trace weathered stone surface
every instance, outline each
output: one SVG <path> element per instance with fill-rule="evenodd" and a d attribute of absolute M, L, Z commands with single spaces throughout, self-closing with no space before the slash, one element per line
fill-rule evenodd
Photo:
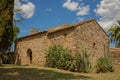
<path fill-rule="evenodd" d="M 120 64 L 120 48 L 110 48 L 110 51 L 113 61 L 114 64 L 119 64 L 120 66 L 119 62 Z"/>
<path fill-rule="evenodd" d="M 110 53 L 112 58 L 113 68 L 115 72 L 120 72 L 120 48 L 110 48 Z"/>
<path fill-rule="evenodd" d="M 17 59 L 16 64 L 20 58 L 20 60 L 22 65 L 30 65 L 30 58 L 27 55 L 27 50 L 30 49 L 31 49 L 32 53 L 32 63 L 31 65 L 35 65 L 44 66 L 45 62 L 44 53 L 45 49 L 46 49 L 52 44 L 61 44 L 65 47 L 71 48 L 73 56 L 77 51 L 81 51 L 86 48 L 88 54 L 92 54 L 91 61 L 94 65 L 95 64 L 97 59 L 102 56 L 104 55 L 105 51 L 109 49 L 108 38 L 105 32 L 104 31 L 96 21 L 97 20 L 91 19 L 78 23 L 74 24 L 70 26 L 65 25 L 57 27 L 41 32 L 33 34 L 20 38 L 19 39 L 16 45 L 16 50 L 17 54 L 19 57 L 19 59 Z"/>

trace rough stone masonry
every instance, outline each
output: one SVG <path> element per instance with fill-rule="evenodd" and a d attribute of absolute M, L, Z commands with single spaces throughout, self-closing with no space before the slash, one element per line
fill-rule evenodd
<path fill-rule="evenodd" d="M 45 64 L 44 51 L 52 44 L 61 44 L 65 47 L 71 48 L 73 56 L 77 51 L 81 52 L 84 49 L 86 49 L 88 54 L 92 54 L 91 61 L 94 66 L 97 60 L 97 59 L 104 55 L 105 52 L 109 50 L 109 46 L 108 37 L 104 30 L 102 28 L 97 22 L 95 19 L 90 19 L 88 20 L 84 20 L 86 21 L 76 23 L 71 25 L 63 25 L 52 28 L 41 32 L 38 29 L 36 33 L 33 28 L 32 30 L 31 28 L 30 33 L 31 31 L 30 35 L 29 35 L 19 38 L 16 44 L 15 53 L 16 51 L 16 64 L 27 65 L 33 65 L 44 66 Z"/>

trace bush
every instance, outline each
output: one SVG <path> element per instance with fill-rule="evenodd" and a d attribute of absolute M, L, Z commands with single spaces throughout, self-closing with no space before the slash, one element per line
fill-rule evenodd
<path fill-rule="evenodd" d="M 113 70 L 112 65 L 112 61 L 110 57 L 106 56 L 99 58 L 97 62 L 96 69 L 97 67 L 97 71 L 98 73 L 101 72 L 112 72 Z"/>
<path fill-rule="evenodd" d="M 67 48 L 63 48 L 63 46 L 61 45 L 53 44 L 55 45 L 51 45 L 45 52 L 46 57 L 45 55 L 46 59 L 46 66 L 54 68 L 57 68 L 71 71 L 84 72 L 90 72 L 91 70 L 91 65 L 89 61 L 89 56 L 87 55 L 87 51 L 85 50 L 82 51 L 82 53 L 77 53 L 75 57 L 72 57 L 71 52 L 71 50 Z"/>
<path fill-rule="evenodd" d="M 70 50 L 67 48 L 64 49 L 62 45 L 61 45 L 53 44 L 55 45 L 51 45 L 45 52 L 46 56 L 45 55 L 46 59 L 46 66 L 54 68 L 64 69 L 65 70 L 69 70 L 71 65 L 71 63 L 73 59 L 73 57 L 71 55 L 71 50 Z"/>
<path fill-rule="evenodd" d="M 1 59 L 2 57 L 2 63 L 5 64 L 14 64 L 15 60 L 15 56 L 13 52 L 8 52 L 10 53 L 6 53 L 2 54 Z"/>
<path fill-rule="evenodd" d="M 77 53 L 76 56 L 76 68 L 78 72 L 83 72 L 87 73 L 92 71 L 92 67 L 90 62 L 89 59 L 90 55 L 88 55 L 86 49 L 81 52 L 83 53 Z"/>

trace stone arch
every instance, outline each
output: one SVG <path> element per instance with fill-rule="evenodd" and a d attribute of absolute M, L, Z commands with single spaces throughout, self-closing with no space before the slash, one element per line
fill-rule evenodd
<path fill-rule="evenodd" d="M 27 57 L 29 57 L 30 63 L 31 65 L 32 63 L 32 51 L 29 47 L 29 49 L 27 49 Z"/>

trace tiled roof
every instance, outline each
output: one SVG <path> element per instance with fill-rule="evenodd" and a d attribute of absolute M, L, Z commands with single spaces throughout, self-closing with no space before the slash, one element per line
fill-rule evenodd
<path fill-rule="evenodd" d="M 56 32 L 57 31 L 66 29 L 76 27 L 85 23 L 87 23 L 93 21 L 97 21 L 94 19 L 90 19 L 88 20 L 84 20 L 84 21 L 73 24 L 69 25 L 64 24 L 64 25 L 54 27 L 47 30 L 35 33 L 22 37 L 21 36 L 18 40 L 23 38 L 27 38 L 33 36 L 39 35 L 45 33 L 49 33 Z M 101 28 L 105 33 L 107 35 L 105 31 Z M 100 26 L 99 23 L 98 25 Z"/>

